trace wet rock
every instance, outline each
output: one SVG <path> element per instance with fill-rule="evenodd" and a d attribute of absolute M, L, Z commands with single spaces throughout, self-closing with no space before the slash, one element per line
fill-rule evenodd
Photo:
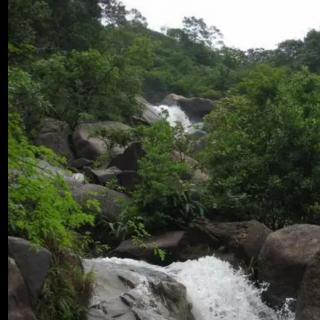
<path fill-rule="evenodd" d="M 135 116 L 135 120 L 136 119 L 146 124 L 152 124 L 156 122 L 160 119 L 159 115 L 151 104 L 143 98 L 141 97 L 137 97 L 136 99 L 139 105 L 141 106 L 142 110 L 142 114 L 139 116 Z"/>
<path fill-rule="evenodd" d="M 34 304 L 40 293 L 49 270 L 51 263 L 51 253 L 47 249 L 40 247 L 36 248 L 28 241 L 24 239 L 13 237 L 8 237 L 8 255 L 14 259 L 22 275 L 26 285 L 31 295 L 31 298 Z"/>
<path fill-rule="evenodd" d="M 320 248 L 320 226 L 303 224 L 294 225 L 275 231 L 268 236 L 260 252 L 258 260 L 258 276 L 259 280 L 269 282 L 270 286 L 264 295 L 265 298 L 268 303 L 275 306 L 282 305 L 286 298 L 296 298 L 306 268 L 313 258 L 315 254 Z"/>
<path fill-rule="evenodd" d="M 296 315 L 296 320 L 316 320 L 320 319 L 320 250 L 314 256 L 307 267 L 305 272 L 303 278 L 299 291 L 297 300 Z"/>
<path fill-rule="evenodd" d="M 105 320 L 109 319 L 144 320 L 194 320 L 191 310 L 191 306 L 186 299 L 186 290 L 184 286 L 169 276 L 160 271 L 154 270 L 154 271 L 144 267 L 130 265 L 113 259 L 107 260 L 100 259 L 88 260 L 84 260 L 84 266 L 86 271 L 92 270 L 95 274 L 95 288 L 88 315 L 88 319 L 92 320 L 97 319 Z"/>
<path fill-rule="evenodd" d="M 212 111 L 214 107 L 214 101 L 208 99 L 195 97 L 189 98 L 171 93 L 165 97 L 161 103 L 168 106 L 179 105 L 189 118 L 193 122 L 201 122 L 204 116 Z"/>

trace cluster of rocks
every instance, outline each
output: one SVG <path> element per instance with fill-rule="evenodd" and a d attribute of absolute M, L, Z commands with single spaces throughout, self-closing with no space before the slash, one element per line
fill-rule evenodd
<path fill-rule="evenodd" d="M 265 300 L 274 307 L 282 305 L 287 297 L 297 298 L 296 311 L 296 320 L 315 320 L 320 318 L 320 226 L 303 224 L 290 226 L 273 232 L 264 225 L 256 221 L 232 222 L 212 222 L 205 219 L 198 219 L 186 230 L 178 230 L 156 235 L 147 240 L 143 248 L 129 240 L 123 241 L 112 253 L 115 257 L 132 258 L 162 265 L 161 260 L 154 255 L 154 247 L 166 250 L 166 264 L 175 261 L 183 261 L 213 254 L 229 262 L 236 267 L 240 266 L 248 270 L 254 270 L 254 277 L 260 282 L 267 282 L 271 284 L 264 294 Z M 109 222 L 117 221 L 123 205 L 130 203 L 130 199 L 127 194 L 105 187 L 106 182 L 116 179 L 120 185 L 129 190 L 138 182 L 137 169 L 138 160 L 145 154 L 140 142 L 133 142 L 126 146 L 121 146 L 110 143 L 112 148 L 107 148 L 108 141 L 94 135 L 99 130 L 127 130 L 131 128 L 121 123 L 109 121 L 79 124 L 72 132 L 66 123 L 52 119 L 45 119 L 36 142 L 52 149 L 58 154 L 66 157 L 70 171 L 55 168 L 44 162 L 39 163 L 40 167 L 50 173 L 62 175 L 70 186 L 74 198 L 86 209 L 97 210 L 88 205 L 88 200 L 95 200 L 99 203 L 101 216 Z M 9 254 L 8 259 L 9 283 L 8 294 L 8 319 L 36 319 L 32 310 L 39 294 L 50 266 L 51 253 L 41 247 L 36 249 L 23 239 L 8 237 Z M 147 280 L 156 296 L 164 297 L 170 307 L 162 314 L 167 314 L 167 318 L 151 318 L 155 319 L 193 319 L 185 297 L 185 288 L 173 280 L 158 274 L 148 276 Z M 119 312 L 124 315 L 123 319 L 143 319 L 143 312 L 138 308 L 144 305 L 141 298 L 134 289 L 140 284 L 131 278 L 129 270 L 123 270 L 125 275 L 121 281 L 118 277 L 116 287 L 121 287 L 121 291 L 113 292 L 108 301 L 103 301 L 116 316 Z M 168 105 L 179 104 L 190 118 L 196 121 L 212 110 L 213 102 L 206 99 L 184 97 L 171 94 L 162 102 Z M 201 170 L 195 160 L 178 152 L 172 152 L 173 159 L 187 162 L 193 170 L 192 180 L 200 184 L 208 179 L 207 174 Z M 135 119 L 148 124 L 157 121 L 157 116 L 146 101 L 140 100 L 145 106 L 144 113 Z M 106 305 L 98 304 L 92 307 L 90 319 L 109 319 L 109 315 L 101 315 Z M 109 152 L 104 164 L 99 168 L 93 168 L 94 161 L 107 152 Z M 102 236 L 98 236 L 98 240 L 104 242 L 102 231 Z M 146 270 L 135 270 L 137 274 Z M 172 296 L 172 292 L 180 293 Z M 157 283 L 156 278 L 162 280 Z"/>
<path fill-rule="evenodd" d="M 74 197 L 86 210 L 91 209 L 85 204 L 90 200 L 96 200 L 101 208 L 101 216 L 110 222 L 116 221 L 122 206 L 130 201 L 129 197 L 124 193 L 105 187 L 108 182 L 114 181 L 126 191 L 132 190 L 139 180 L 137 173 L 138 160 L 146 154 L 140 142 L 132 142 L 125 146 L 118 145 L 106 137 L 99 136 L 98 132 L 118 132 L 130 130 L 129 126 L 119 122 L 111 121 L 103 121 L 87 123 L 81 123 L 72 131 L 64 121 L 47 118 L 43 121 L 36 143 L 50 148 L 57 154 L 66 158 L 69 170 L 54 167 L 44 161 L 39 161 L 39 167 L 49 174 L 58 174 L 64 177 L 70 186 Z M 208 175 L 204 170 L 199 168 L 199 163 L 186 155 L 173 150 L 172 158 L 177 161 L 185 161 L 193 169 L 190 178 L 194 183 L 200 183 L 208 181 Z M 141 98 L 137 98 L 139 102 L 144 105 L 142 116 L 136 118 L 146 124 L 151 124 L 159 119 L 159 115 L 155 113 L 150 104 Z M 99 167 L 95 167 L 95 161 L 103 156 L 103 160 Z M 194 108 L 196 102 L 191 102 L 190 107 Z"/>
<path fill-rule="evenodd" d="M 230 263 L 235 267 L 241 267 L 249 272 L 255 269 L 254 278 L 261 283 L 266 282 L 270 284 L 263 297 L 270 306 L 277 308 L 281 306 L 286 302 L 286 298 L 292 298 L 297 300 L 296 315 L 296 320 L 311 320 L 320 319 L 320 226 L 303 224 L 289 226 L 273 232 L 264 225 L 256 221 L 232 222 L 215 223 L 205 219 L 197 220 L 187 231 L 179 230 L 160 234 L 149 239 L 142 248 L 138 246 L 130 240 L 124 241 L 111 253 L 115 256 L 143 260 L 153 263 L 161 264 L 160 260 L 152 253 L 155 247 L 163 249 L 167 252 L 166 264 L 175 261 L 184 261 L 212 254 Z"/>

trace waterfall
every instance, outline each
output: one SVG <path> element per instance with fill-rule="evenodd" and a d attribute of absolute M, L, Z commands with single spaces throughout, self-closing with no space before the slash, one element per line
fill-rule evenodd
<path fill-rule="evenodd" d="M 161 114 L 167 115 L 167 120 L 170 124 L 172 126 L 176 126 L 176 125 L 179 121 L 183 127 L 187 132 L 192 131 L 193 127 L 193 124 L 183 110 L 177 105 L 171 106 L 164 105 L 160 105 L 158 106 L 152 106 L 155 111 L 159 114 L 163 113 Z"/>
<path fill-rule="evenodd" d="M 121 270 L 126 267 L 126 271 L 135 272 L 134 277 L 141 279 L 137 287 L 144 301 L 149 295 L 146 282 L 141 275 L 141 269 L 143 275 L 158 272 L 164 274 L 173 278 L 186 287 L 187 300 L 192 304 L 192 311 L 193 315 L 196 320 L 294 320 L 294 314 L 285 306 L 277 312 L 267 306 L 262 302 L 261 297 L 262 289 L 256 288 L 240 270 L 236 270 L 228 263 L 213 256 L 208 256 L 195 260 L 189 260 L 185 262 L 177 262 L 165 267 L 161 267 L 149 264 L 145 262 L 128 259 L 112 258 L 101 258 L 89 260 L 85 260 L 84 266 L 87 271 L 92 269 L 99 268 L 100 272 L 96 278 L 96 283 L 102 288 L 105 281 L 110 287 L 110 284 L 103 275 L 113 270 L 118 270 L 122 277 Z M 95 291 L 94 301 L 96 303 L 108 297 L 101 297 L 106 290 Z M 133 279 L 133 273 L 129 276 Z M 110 292 L 106 295 L 110 297 Z"/>
<path fill-rule="evenodd" d="M 178 281 L 185 285 L 187 289 L 187 295 L 193 306 L 193 314 L 197 320 L 280 320 L 294 320 L 293 314 L 286 311 L 286 306 L 277 313 L 273 310 L 265 305 L 261 300 L 261 294 L 263 289 L 258 289 L 248 280 L 241 270 L 236 270 L 228 263 L 212 256 L 201 258 L 197 260 L 191 260 L 184 262 L 179 262 L 171 264 L 167 269 L 168 274 L 174 274 Z"/>

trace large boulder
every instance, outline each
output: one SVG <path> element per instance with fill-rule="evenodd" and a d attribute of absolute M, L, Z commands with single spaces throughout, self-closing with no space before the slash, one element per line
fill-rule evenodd
<path fill-rule="evenodd" d="M 123 205 L 129 201 L 129 197 L 122 193 L 112 190 L 100 185 L 92 184 L 81 184 L 75 183 L 71 185 L 71 189 L 74 199 L 86 210 L 98 213 L 105 219 L 108 221 L 113 222 L 117 220 L 122 209 Z M 98 209 L 90 204 L 90 200 L 95 200 L 99 206 L 99 209 Z"/>
<path fill-rule="evenodd" d="M 305 224 L 299 224 L 286 227 L 269 234 L 260 252 L 258 259 L 258 280 L 270 283 L 268 290 L 264 293 L 264 297 L 269 304 L 276 306 L 282 305 L 286 298 L 296 298 L 305 270 L 315 254 L 320 248 L 320 226 Z"/>
<path fill-rule="evenodd" d="M 8 320 L 37 320 L 32 310 L 31 302 L 29 293 L 19 269 L 15 262 L 13 258 L 8 257 Z"/>
<path fill-rule="evenodd" d="M 45 118 L 42 122 L 40 131 L 35 141 L 36 144 L 45 146 L 51 149 L 56 153 L 61 156 L 65 157 L 69 162 L 73 160 L 73 154 L 69 143 L 69 139 L 71 135 L 71 130 L 69 126 L 66 122 L 50 118 Z"/>
<path fill-rule="evenodd" d="M 264 242 L 271 230 L 264 225 L 255 220 L 239 222 L 212 222 L 206 219 L 199 219 L 193 223 L 187 231 L 183 248 L 179 252 L 179 256 L 180 260 L 194 259 L 206 255 L 214 254 L 236 266 L 247 266 L 251 265 L 253 261 L 257 259 L 261 248 L 263 246 Z"/>
<path fill-rule="evenodd" d="M 142 114 L 139 116 L 134 116 L 135 119 L 138 120 L 143 123 L 151 125 L 152 124 L 160 120 L 160 118 L 159 114 L 153 106 L 147 101 L 143 98 L 141 97 L 137 97 L 136 100 L 137 102 L 140 106 L 142 110 Z"/>
<path fill-rule="evenodd" d="M 107 139 L 103 139 L 97 135 L 97 132 L 102 131 L 109 132 L 121 130 L 128 130 L 131 128 L 123 123 L 112 121 L 103 121 L 105 122 L 83 123 L 79 124 L 75 129 L 73 136 L 73 144 L 76 154 L 78 158 L 85 158 L 91 160 L 96 160 L 100 156 L 105 154 L 109 152 L 111 156 L 121 153 L 123 150 L 123 148 L 119 146 L 112 147 L 112 150 L 108 150 L 108 144 L 111 142 Z"/>
<path fill-rule="evenodd" d="M 300 287 L 298 296 L 297 300 L 296 315 L 296 320 L 320 320 L 320 249 L 315 255 L 307 267 Z"/>
<path fill-rule="evenodd" d="M 135 259 L 149 261 L 147 262 L 162 264 L 160 258 L 154 254 L 155 248 L 163 249 L 166 253 L 166 261 L 163 263 L 167 264 L 171 262 L 177 257 L 178 253 L 181 248 L 182 243 L 185 233 L 184 231 L 171 231 L 173 232 L 168 232 L 149 238 L 144 241 L 143 245 L 139 245 L 139 244 L 131 240 L 126 240 L 121 243 L 112 253 L 116 256 L 124 258 L 131 258 Z"/>
<path fill-rule="evenodd" d="M 194 320 L 191 310 L 191 305 L 187 300 L 185 287 L 170 276 L 158 270 L 134 264 L 127 261 L 119 261 L 119 259 L 113 258 L 109 259 L 98 259 L 84 260 L 85 271 L 93 271 L 95 278 L 95 283 L 94 290 L 88 313 L 87 320 L 109 320 L 113 319 L 134 320 Z"/>
<path fill-rule="evenodd" d="M 114 179 L 118 180 L 117 178 L 122 172 L 121 170 L 116 167 L 111 167 L 106 169 L 104 168 L 99 168 L 95 169 L 88 167 L 84 167 L 83 170 L 85 173 L 87 177 L 89 177 L 92 182 L 96 184 L 104 185 L 108 182 Z"/>
<path fill-rule="evenodd" d="M 138 160 L 142 158 L 145 154 L 145 153 L 140 142 L 133 142 L 120 154 L 112 159 L 108 167 L 117 167 L 122 171 L 117 176 L 119 184 L 124 187 L 128 190 L 132 190 L 137 183 L 139 182 L 139 178 L 137 174 L 138 166 Z"/>
<path fill-rule="evenodd" d="M 74 173 L 69 170 L 59 167 L 51 165 L 51 164 L 44 160 L 38 160 L 37 165 L 39 174 L 48 176 L 49 177 L 61 176 L 68 184 L 77 183 L 84 183 L 85 179 L 84 175 L 81 173 Z"/>
<path fill-rule="evenodd" d="M 22 275 L 26 285 L 30 293 L 33 303 L 35 302 L 39 295 L 43 286 L 44 282 L 49 270 L 51 263 L 51 253 L 46 249 L 41 247 L 37 247 L 37 248 L 28 241 L 24 239 L 13 237 L 8 237 L 8 255 L 14 259 Z"/>
<path fill-rule="evenodd" d="M 212 111 L 214 107 L 214 101 L 208 99 L 195 97 L 191 98 L 187 98 L 183 96 L 171 93 L 165 97 L 161 103 L 162 104 L 170 106 L 179 105 L 181 108 L 187 115 L 192 122 L 201 122 L 204 116 Z"/>
<path fill-rule="evenodd" d="M 116 167 L 123 171 L 137 171 L 138 167 L 138 160 L 145 155 L 145 151 L 144 151 L 140 142 L 134 142 L 129 145 L 128 145 L 123 152 L 118 155 L 112 159 L 109 165 L 109 167 Z"/>

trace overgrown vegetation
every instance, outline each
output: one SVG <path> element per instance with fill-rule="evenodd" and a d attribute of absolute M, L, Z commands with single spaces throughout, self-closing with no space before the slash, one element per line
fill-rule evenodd
<path fill-rule="evenodd" d="M 274 228 L 278 228 L 289 223 L 315 221 L 319 215 L 320 155 L 320 76 L 310 73 L 307 69 L 294 73 L 261 65 L 245 77 L 230 95 L 221 101 L 217 109 L 206 118 L 206 124 L 209 130 L 208 142 L 211 147 L 204 151 L 206 163 L 211 173 L 211 182 L 210 187 L 213 212 L 239 218 L 244 217 L 257 218 Z"/>
<path fill-rule="evenodd" d="M 38 165 L 40 160 L 59 166 L 64 161 L 47 148 L 31 145 L 25 136 L 20 117 L 17 113 L 9 113 L 8 150 L 9 154 L 8 173 L 8 234 L 23 237 L 35 244 L 48 248 L 52 254 L 52 264 L 37 310 L 39 319 L 86 319 L 86 308 L 90 294 L 90 289 L 92 282 L 89 274 L 85 275 L 79 262 L 75 262 L 75 258 L 70 258 L 74 255 L 84 253 L 90 240 L 86 236 L 76 233 L 80 226 L 87 224 L 93 224 L 95 217 L 82 211 L 79 205 L 73 198 L 70 191 L 65 182 L 61 177 L 45 171 Z"/>
<path fill-rule="evenodd" d="M 139 181 L 131 195 L 133 200 L 127 208 L 124 214 L 124 219 L 125 223 L 133 219 L 141 219 L 149 232 L 185 227 L 189 223 L 197 216 L 202 214 L 201 206 L 194 197 L 196 193 L 192 184 L 189 180 L 189 173 L 191 169 L 184 161 L 178 161 L 174 159 L 173 152 L 176 148 L 179 136 L 175 135 L 176 131 L 169 125 L 167 121 L 162 120 L 150 127 L 141 127 L 139 131 L 142 145 L 145 155 L 138 162 L 138 171 Z"/>
<path fill-rule="evenodd" d="M 139 241 L 149 235 L 162 230 L 186 228 L 193 219 L 202 215 L 227 220 L 256 218 L 274 229 L 292 223 L 309 222 L 320 223 L 320 77 L 320 30 L 312 30 L 301 40 L 288 40 L 281 43 L 276 50 L 252 49 L 245 51 L 227 47 L 223 44 L 221 30 L 196 17 L 184 17 L 182 29 L 167 29 L 160 33 L 148 29 L 146 19 L 135 9 L 128 11 L 122 3 L 116 0 L 68 0 L 62 1 L 40 0 L 8 0 L 8 37 L 9 169 L 9 217 L 8 234 L 26 238 L 36 244 L 49 248 L 54 253 L 54 262 L 38 308 L 38 319 L 85 319 L 85 297 L 90 290 L 90 281 L 76 265 L 66 258 L 68 250 L 84 256 L 88 251 L 88 237 L 79 233 L 80 227 L 94 222 L 94 217 L 84 212 L 72 197 L 69 189 L 62 179 L 38 168 L 38 161 L 43 160 L 55 166 L 63 166 L 65 162 L 47 149 L 32 145 L 43 117 L 51 117 L 66 121 L 73 129 L 80 121 L 115 120 L 135 126 L 134 119 L 141 111 L 135 98 L 139 94 L 156 104 L 171 92 L 189 97 L 199 96 L 216 100 L 216 108 L 205 118 L 206 145 L 199 159 L 209 172 L 209 184 L 194 185 L 191 178 L 192 172 L 182 157 L 173 160 L 174 149 L 180 155 L 190 153 L 189 138 L 179 127 L 172 129 L 165 120 L 148 127 L 136 127 L 128 131 L 98 133 L 106 139 L 106 149 L 111 149 L 116 144 L 125 145 L 131 141 L 140 142 L 145 153 L 138 163 L 138 182 L 134 190 L 129 190 L 132 201 L 123 212 L 121 220 L 113 223 L 106 222 L 106 230 L 117 242 L 130 236 Z M 156 254 L 165 257 L 160 248 L 155 248 Z M 107 186 L 117 188 L 112 180 Z"/>

